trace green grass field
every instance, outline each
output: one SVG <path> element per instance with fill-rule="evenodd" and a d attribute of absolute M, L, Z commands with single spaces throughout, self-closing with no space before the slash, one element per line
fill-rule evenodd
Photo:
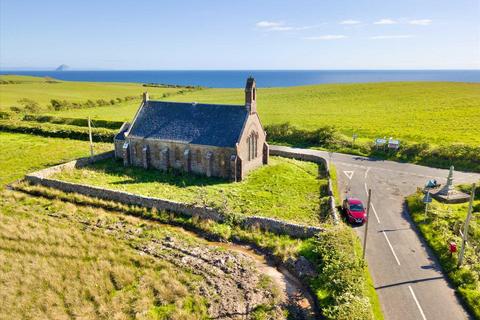
<path fill-rule="evenodd" d="M 333 84 L 279 88 L 267 88 L 258 90 L 258 109 L 264 124 L 275 124 L 288 122 L 300 128 L 312 130 L 321 126 L 332 125 L 336 126 L 340 132 L 348 136 L 355 132 L 359 135 L 359 139 L 372 139 L 376 137 L 391 136 L 414 142 L 426 142 L 432 144 L 442 144 L 463 143 L 475 146 L 480 145 L 480 126 L 473 125 L 480 122 L 480 83 L 430 82 L 392 82 L 390 83 Z M 121 97 L 140 94 L 147 89 L 155 99 L 161 98 L 162 94 L 176 89 L 146 88 L 138 84 L 79 82 L 70 82 L 50 83 L 29 81 L 28 83 L 0 85 L 0 108 L 5 109 L 22 98 L 30 98 L 45 106 L 52 98 L 74 101 L 84 101 L 91 99 Z M 97 119 L 131 121 L 139 105 L 139 99 L 110 106 L 65 110 L 52 113 L 59 116 L 78 118 L 92 117 Z M 194 101 L 208 103 L 227 103 L 242 104 L 244 98 L 243 89 L 205 89 L 168 96 L 165 100 L 180 101 Z M 3 76 L 5 80 L 12 76 Z"/>
<path fill-rule="evenodd" d="M 31 135 L 0 132 L 0 145 L 2 145 L 2 151 L 0 154 L 0 187 L 4 188 L 4 185 L 22 177 L 27 173 L 46 167 L 58 164 L 80 157 L 89 156 L 89 142 L 83 141 L 55 138 L 48 138 Z M 112 149 L 112 145 L 107 143 L 95 143 L 95 150 L 97 153 Z"/>
<path fill-rule="evenodd" d="M 130 108 L 134 109 L 138 106 L 142 92 L 148 90 L 140 84 L 136 83 L 113 83 L 91 82 L 75 82 L 55 80 L 52 82 L 44 78 L 35 77 L 3 75 L 5 76 L 0 76 L 0 80 L 18 81 L 19 83 L 0 85 L 0 111 L 8 111 L 11 106 L 19 105 L 18 100 L 25 98 L 36 101 L 46 111 L 51 99 L 66 100 L 70 102 L 83 102 L 100 99 L 108 100 L 118 98 L 123 98 L 129 96 L 136 96 L 138 99 L 118 104 L 116 107 Z M 166 93 L 172 94 L 180 90 L 175 88 L 157 88 L 147 87 L 149 92 L 153 98 L 160 97 Z"/>
<path fill-rule="evenodd" d="M 467 214 L 468 203 L 447 205 L 434 201 L 429 207 L 428 216 L 424 214 L 424 205 L 422 202 L 423 195 L 419 194 L 415 194 L 407 198 L 408 205 L 413 219 L 429 245 L 434 251 L 446 273 L 469 308 L 475 316 L 476 319 L 480 319 L 480 203 L 480 197 L 475 201 L 473 217 L 470 224 L 469 233 L 469 244 L 466 249 L 464 264 L 461 268 L 457 268 L 458 257 L 458 253 L 451 255 L 448 249 L 449 242 L 455 242 L 460 250 L 461 238 L 460 233 Z"/>
<path fill-rule="evenodd" d="M 269 165 L 260 168 L 250 173 L 245 180 L 239 183 L 234 183 L 223 180 L 174 172 L 164 172 L 133 167 L 125 168 L 122 163 L 114 160 L 107 160 L 84 168 L 58 173 L 54 178 L 69 181 L 100 186 L 134 193 L 177 201 L 202 204 L 206 201 L 220 208 L 226 200 L 229 210 L 247 215 L 259 215 L 315 225 L 320 224 L 320 198 L 325 195 L 320 194 L 321 185 L 325 185 L 328 181 L 318 179 L 318 164 L 276 157 L 271 157 Z"/>

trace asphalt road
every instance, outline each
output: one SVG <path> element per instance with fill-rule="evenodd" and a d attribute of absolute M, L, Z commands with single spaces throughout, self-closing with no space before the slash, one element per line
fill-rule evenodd
<path fill-rule="evenodd" d="M 434 256 L 416 230 L 404 205 L 404 197 L 411 194 L 424 185 L 427 180 L 434 178 L 444 185 L 449 170 L 437 169 L 417 165 L 372 159 L 350 155 L 311 150 L 271 146 L 272 149 L 279 149 L 308 154 L 315 154 L 331 160 L 336 165 L 340 192 L 343 198 L 347 195 L 360 198 L 366 205 L 368 188 L 372 190 L 372 197 L 367 244 L 367 259 L 376 290 L 386 319 L 454 320 L 470 319 L 444 277 Z M 462 183 L 480 181 L 480 174 L 459 172 L 454 172 L 454 183 Z M 363 242 L 365 226 L 355 228 Z"/>

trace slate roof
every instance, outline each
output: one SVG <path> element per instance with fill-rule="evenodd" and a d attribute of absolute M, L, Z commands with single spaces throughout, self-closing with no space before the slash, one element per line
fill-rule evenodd
<path fill-rule="evenodd" d="M 165 140 L 170 140 L 185 143 L 223 147 L 234 147 L 240 136 L 244 124 L 248 116 L 248 111 L 244 106 L 235 105 L 200 104 L 157 101 L 148 100 L 144 105 L 139 112 L 128 136 Z"/>

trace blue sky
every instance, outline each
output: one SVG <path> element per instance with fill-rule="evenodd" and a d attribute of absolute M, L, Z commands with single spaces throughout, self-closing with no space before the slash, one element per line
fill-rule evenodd
<path fill-rule="evenodd" d="M 54 68 L 61 64 L 67 64 L 73 69 L 336 69 L 431 69 L 480 68 L 480 9 L 478 0 L 330 0 L 256 0 L 148 1 L 144 0 L 58 1 L 0 0 L 0 68 Z"/>

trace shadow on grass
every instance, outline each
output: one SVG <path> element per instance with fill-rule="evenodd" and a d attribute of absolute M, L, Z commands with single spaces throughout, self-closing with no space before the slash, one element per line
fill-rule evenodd
<path fill-rule="evenodd" d="M 206 186 L 220 184 L 229 183 L 229 180 L 213 177 L 208 177 L 196 174 L 188 173 L 173 169 L 165 171 L 154 169 L 145 169 L 138 167 L 124 167 L 122 162 L 114 159 L 108 159 L 86 166 L 85 168 L 98 172 L 102 172 L 111 176 L 124 177 L 129 177 L 126 180 L 114 182 L 111 184 L 120 185 L 147 183 L 163 183 L 182 188 L 193 186 Z"/>

